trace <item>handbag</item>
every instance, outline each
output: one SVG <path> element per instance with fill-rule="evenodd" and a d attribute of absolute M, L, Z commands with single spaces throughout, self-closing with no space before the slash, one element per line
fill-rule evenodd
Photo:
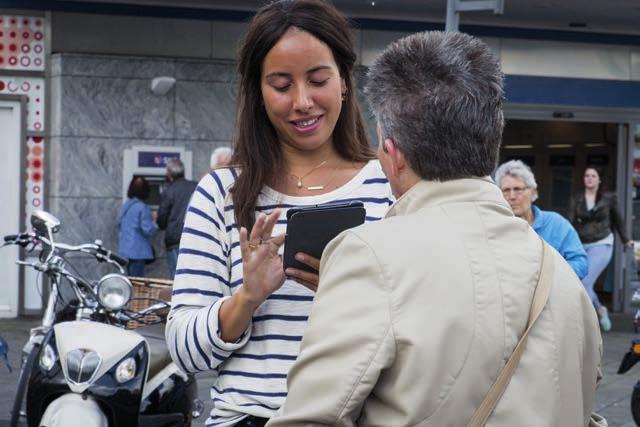
<path fill-rule="evenodd" d="M 543 310 L 549 298 L 554 270 L 554 265 L 553 254 L 548 244 L 541 239 L 543 249 L 540 276 L 537 283 L 532 302 L 526 329 L 496 380 L 487 393 L 479 407 L 475 411 L 468 424 L 468 427 L 484 427 L 487 420 L 495 408 L 507 387 L 514 372 L 518 365 L 527 342 L 528 336 L 536 321 Z M 607 427 L 608 424 L 604 418 L 598 414 L 592 413 L 588 427 Z"/>

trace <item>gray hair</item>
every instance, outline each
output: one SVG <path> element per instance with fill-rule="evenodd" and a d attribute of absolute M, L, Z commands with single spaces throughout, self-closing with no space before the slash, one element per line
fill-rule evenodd
<path fill-rule="evenodd" d="M 167 174 L 173 179 L 179 178 L 184 176 L 185 171 L 183 162 L 180 159 L 174 158 L 168 161 L 166 166 Z"/>
<path fill-rule="evenodd" d="M 210 169 L 214 169 L 221 166 L 228 166 L 229 162 L 232 157 L 233 153 L 232 149 L 229 147 L 223 146 L 215 149 L 212 153 L 210 157 Z"/>
<path fill-rule="evenodd" d="M 475 38 L 461 33 L 448 33 L 432 31 L 414 34 L 392 43 L 376 60 L 369 70 L 365 93 L 383 134 L 381 138 L 391 138 L 400 151 L 405 155 L 410 166 L 421 178 L 441 181 L 476 176 L 489 176 L 496 166 L 504 123 L 502 105 L 504 97 L 503 78 L 498 59 L 486 44 Z"/>
<path fill-rule="evenodd" d="M 510 160 L 500 165 L 496 170 L 494 179 L 499 188 L 501 185 L 502 181 L 505 176 L 521 179 L 527 187 L 532 189 L 537 190 L 537 184 L 533 173 L 529 166 L 520 160 Z M 531 201 L 535 201 L 538 197 L 537 192 Z"/>

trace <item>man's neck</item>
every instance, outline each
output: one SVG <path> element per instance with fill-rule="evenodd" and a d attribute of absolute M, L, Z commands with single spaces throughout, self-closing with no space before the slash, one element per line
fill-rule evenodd
<path fill-rule="evenodd" d="M 421 181 L 421 178 L 412 171 L 408 170 L 401 176 L 400 176 L 396 183 L 391 182 L 392 190 L 394 194 L 394 197 L 398 198 L 407 192 L 419 182 Z"/>

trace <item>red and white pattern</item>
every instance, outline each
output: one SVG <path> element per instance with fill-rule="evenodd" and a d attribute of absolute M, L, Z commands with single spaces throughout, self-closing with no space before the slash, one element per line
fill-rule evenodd
<path fill-rule="evenodd" d="M 0 75 L 0 94 L 23 95 L 27 95 L 27 129 L 33 131 L 44 131 L 45 127 L 44 122 L 44 78 L 5 77 Z"/>
<path fill-rule="evenodd" d="M 24 70 L 45 71 L 44 27 L 44 18 L 40 17 L 23 16 L 15 15 L 0 15 L 0 69 L 11 70 Z"/>
<path fill-rule="evenodd" d="M 25 218 L 28 220 L 32 212 L 43 208 L 44 178 L 45 150 L 45 140 L 41 137 L 27 137 L 25 176 L 25 202 Z"/>
<path fill-rule="evenodd" d="M 19 95 L 27 95 L 26 122 L 27 132 L 43 132 L 45 128 L 45 81 L 44 77 L 45 65 L 45 22 L 44 17 L 15 15 L 0 15 L 0 69 L 10 74 L 0 76 L 0 94 Z M 29 219 L 32 212 L 43 208 L 44 199 L 45 153 L 43 137 L 29 136 L 26 141 L 25 151 L 26 155 L 24 171 L 25 205 L 25 224 L 29 224 Z M 11 76 L 11 71 L 37 71 L 42 77 L 31 77 Z"/>

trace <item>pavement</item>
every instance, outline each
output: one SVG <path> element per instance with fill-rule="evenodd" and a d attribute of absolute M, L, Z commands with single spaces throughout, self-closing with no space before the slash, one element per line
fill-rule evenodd
<path fill-rule="evenodd" d="M 614 323 L 614 331 L 604 334 L 604 342 L 603 369 L 604 377 L 596 393 L 594 404 L 594 410 L 606 418 L 610 427 L 635 427 L 630 411 L 630 397 L 634 386 L 640 377 L 640 365 L 624 375 L 616 375 L 620 361 L 630 346 L 631 339 L 640 336 L 632 332 L 630 318 L 626 316 L 611 316 Z M 9 359 L 14 369 L 12 374 L 0 361 L 0 427 L 8 426 L 9 413 L 13 400 L 17 380 L 21 348 L 28 338 L 29 329 L 39 324 L 39 318 L 26 317 L 15 319 L 0 319 L 0 335 L 6 339 L 9 345 Z M 210 372 L 198 375 L 199 396 L 205 404 L 205 414 L 193 423 L 194 427 L 203 426 L 206 416 L 211 409 L 209 390 L 213 380 L 213 376 Z"/>

